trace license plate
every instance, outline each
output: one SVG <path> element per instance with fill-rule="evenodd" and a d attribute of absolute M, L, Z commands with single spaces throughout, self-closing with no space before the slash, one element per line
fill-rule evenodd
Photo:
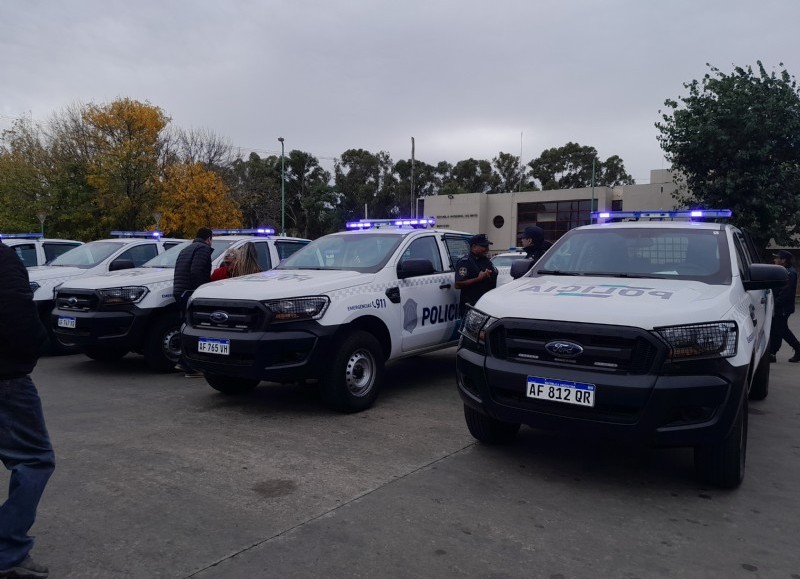
<path fill-rule="evenodd" d="M 203 353 L 229 356 L 229 340 L 225 339 L 221 339 L 199 338 L 198 343 L 198 352 Z"/>
<path fill-rule="evenodd" d="M 593 407 L 595 403 L 595 385 L 593 384 L 543 378 L 532 376 L 528 376 L 526 393 L 529 398 Z"/>
<path fill-rule="evenodd" d="M 76 329 L 76 318 L 72 317 L 59 317 L 57 321 L 57 327 Z"/>

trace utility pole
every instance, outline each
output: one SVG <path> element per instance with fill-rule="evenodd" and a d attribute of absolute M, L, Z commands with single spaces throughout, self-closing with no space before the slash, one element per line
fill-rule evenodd
<path fill-rule="evenodd" d="M 284 138 L 282 137 L 277 138 L 281 144 L 281 236 L 285 236 L 285 181 L 284 158 Z"/>
<path fill-rule="evenodd" d="M 410 199 L 411 203 L 410 212 L 410 218 L 416 218 L 415 195 L 414 187 L 415 183 L 414 177 L 415 161 L 415 142 L 414 137 L 411 137 L 411 168 L 410 191 Z"/>

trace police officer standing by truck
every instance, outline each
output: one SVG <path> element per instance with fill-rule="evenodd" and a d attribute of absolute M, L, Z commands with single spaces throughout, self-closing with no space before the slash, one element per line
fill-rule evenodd
<path fill-rule="evenodd" d="M 524 229 L 522 236 L 522 246 L 523 250 L 526 254 L 526 258 L 531 260 L 535 263 L 549 248 L 552 244 L 544 239 L 544 230 L 537 226 L 529 226 Z"/>
<path fill-rule="evenodd" d="M 455 288 L 460 290 L 460 300 L 459 307 L 460 317 L 463 318 L 467 304 L 473 305 L 487 292 L 495 288 L 497 284 L 498 271 L 487 256 L 491 243 L 485 234 L 478 234 L 471 237 L 469 241 L 470 247 L 470 253 L 460 259 L 456 265 Z"/>

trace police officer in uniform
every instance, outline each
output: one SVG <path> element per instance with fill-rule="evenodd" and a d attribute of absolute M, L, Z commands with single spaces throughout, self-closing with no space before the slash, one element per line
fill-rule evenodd
<path fill-rule="evenodd" d="M 526 254 L 526 258 L 531 260 L 535 263 L 549 248 L 552 244 L 544 239 L 544 230 L 537 226 L 529 226 L 524 229 L 522 236 L 522 247 Z"/>
<path fill-rule="evenodd" d="M 455 288 L 460 290 L 460 318 L 465 314 L 467 304 L 474 305 L 482 295 L 496 287 L 498 272 L 487 256 L 491 243 L 485 234 L 478 234 L 470 237 L 470 253 L 460 259 L 456 265 Z"/>

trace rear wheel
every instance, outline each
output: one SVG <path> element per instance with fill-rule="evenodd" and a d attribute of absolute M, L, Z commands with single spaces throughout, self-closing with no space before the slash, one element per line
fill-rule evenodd
<path fill-rule="evenodd" d="M 91 346 L 84 349 L 84 353 L 90 358 L 96 361 L 103 362 L 109 362 L 118 360 L 125 356 L 128 352 L 127 349 L 104 346 Z"/>
<path fill-rule="evenodd" d="M 248 393 L 256 388 L 260 381 L 255 379 L 249 379 L 204 373 L 205 379 L 210 386 L 221 393 L 229 395 L 240 395 Z"/>
<path fill-rule="evenodd" d="M 472 436 L 481 442 L 487 444 L 501 444 L 508 443 L 514 440 L 520 428 L 520 424 L 503 422 L 490 417 L 478 411 L 467 405 L 464 405 L 464 415 L 469 430 Z"/>
<path fill-rule="evenodd" d="M 325 403 L 338 411 L 351 413 L 365 410 L 372 406 L 377 398 L 382 383 L 384 367 L 383 352 L 376 338 L 370 333 L 363 331 L 355 331 L 347 335 L 333 354 L 330 365 L 322 381 L 322 393 Z"/>
<path fill-rule="evenodd" d="M 769 389 L 770 373 L 769 350 L 767 350 L 758 365 L 758 367 L 753 377 L 749 394 L 749 399 L 757 401 L 763 400 L 767 397 Z"/>
<path fill-rule="evenodd" d="M 746 398 L 742 404 L 733 427 L 727 436 L 720 442 L 716 444 L 696 447 L 694 451 L 695 468 L 699 479 L 703 482 L 723 488 L 736 488 L 744 478 L 748 430 L 748 403 Z"/>
<path fill-rule="evenodd" d="M 180 327 L 177 313 L 169 312 L 160 316 L 151 327 L 147 335 L 144 348 L 145 361 L 152 370 L 159 372 L 168 372 L 173 370 L 179 359 L 181 352 Z"/>

